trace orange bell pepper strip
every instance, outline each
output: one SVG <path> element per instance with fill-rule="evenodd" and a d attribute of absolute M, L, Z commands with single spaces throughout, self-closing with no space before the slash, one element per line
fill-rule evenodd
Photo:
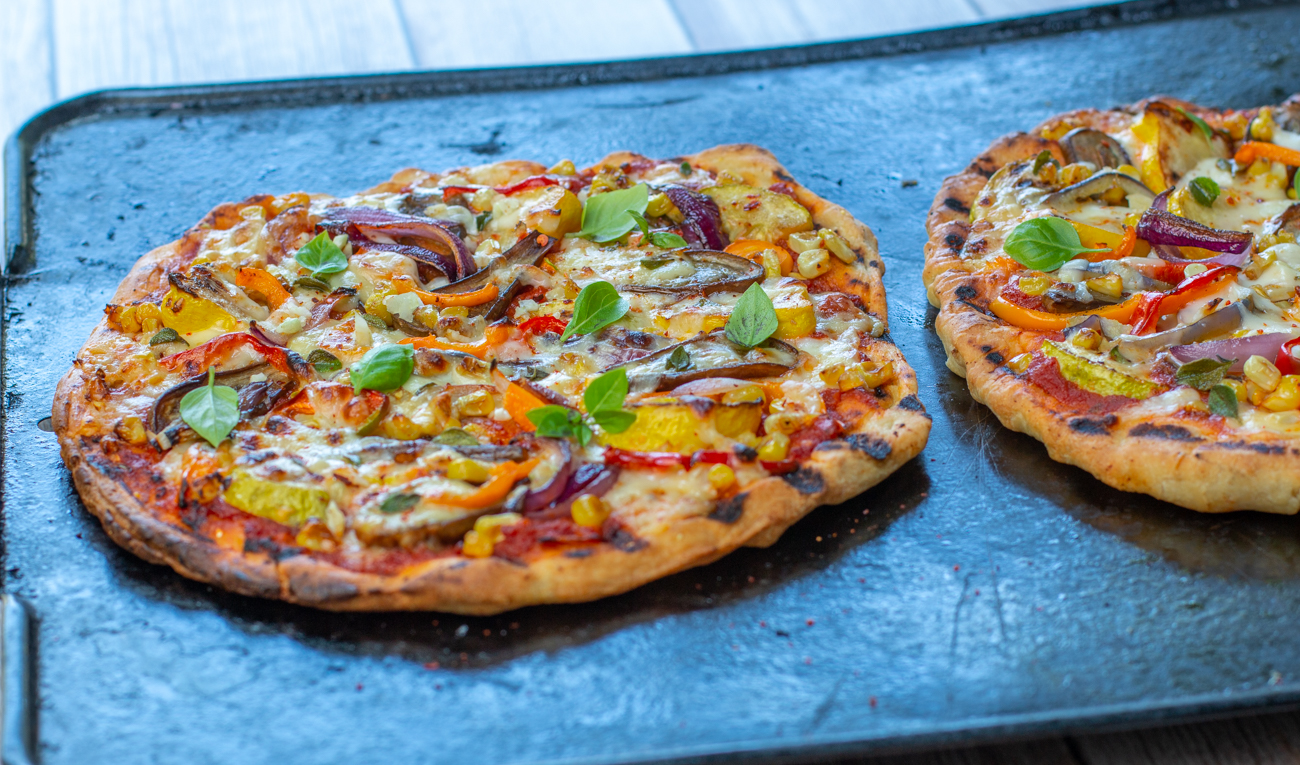
<path fill-rule="evenodd" d="M 503 406 L 517 424 L 525 430 L 531 432 L 536 431 L 536 426 L 527 418 L 527 413 L 535 409 L 549 405 L 548 403 L 521 386 L 513 383 L 508 383 L 503 396 Z"/>
<path fill-rule="evenodd" d="M 252 267 L 239 268 L 236 277 L 236 285 L 247 292 L 252 292 L 264 298 L 267 304 L 274 310 L 291 297 L 290 293 L 284 289 L 276 278 L 271 274 L 263 269 Z"/>
<path fill-rule="evenodd" d="M 488 470 L 490 478 L 475 491 L 469 494 L 445 493 L 426 497 L 436 503 L 472 509 L 480 509 L 490 507 L 504 500 L 517 482 L 527 476 L 541 460 L 533 459 L 521 463 L 507 462 L 495 465 Z"/>
<path fill-rule="evenodd" d="M 503 325 L 491 325 L 486 328 L 484 339 L 478 342 L 470 343 L 464 343 L 448 341 L 432 336 L 401 339 L 400 344 L 411 345 L 417 349 L 429 349 L 453 351 L 466 353 L 486 360 L 488 353 L 509 339 L 511 328 Z"/>
<path fill-rule="evenodd" d="M 1096 310 L 1090 311 L 1061 314 L 1021 307 L 1006 300 L 1000 295 L 991 302 L 989 308 L 1000 319 L 1019 328 L 1040 331 L 1063 330 L 1071 325 L 1071 319 L 1093 315 L 1118 321 L 1128 323 L 1135 311 L 1144 300 L 1145 293 L 1139 293 L 1120 303 Z"/>
<path fill-rule="evenodd" d="M 794 269 L 794 260 L 790 253 L 783 247 L 777 244 L 760 240 L 737 240 L 726 247 L 724 252 L 748 259 L 760 265 L 764 265 L 762 255 L 764 251 L 771 250 L 775 252 L 779 261 L 779 268 L 783 276 L 788 274 Z"/>
<path fill-rule="evenodd" d="M 394 290 L 396 294 L 412 293 L 417 295 L 425 305 L 431 305 L 439 307 L 462 306 L 476 306 L 495 301 L 499 295 L 499 288 L 494 284 L 490 284 L 480 289 L 468 292 L 447 294 L 426 292 L 417 288 L 410 277 L 398 276 L 393 279 Z"/>
<path fill-rule="evenodd" d="M 1258 158 L 1264 158 L 1290 166 L 1300 166 L 1300 151 L 1287 148 L 1270 143 L 1254 141 L 1249 141 L 1242 144 L 1234 156 L 1234 161 L 1241 165 L 1248 165 L 1252 163 Z"/>

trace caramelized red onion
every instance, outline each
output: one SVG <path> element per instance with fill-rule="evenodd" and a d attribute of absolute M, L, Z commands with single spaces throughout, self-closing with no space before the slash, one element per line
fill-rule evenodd
<path fill-rule="evenodd" d="M 563 490 L 551 504 L 543 506 L 532 512 L 525 511 L 534 517 L 568 517 L 571 513 L 573 500 L 580 495 L 587 494 L 600 497 L 607 493 L 616 483 L 622 468 L 616 465 L 604 465 L 597 463 L 583 463 L 569 475 L 563 484 Z"/>
<path fill-rule="evenodd" d="M 1253 241 L 1253 235 L 1249 233 L 1215 229 L 1157 208 L 1154 204 L 1143 214 L 1137 225 L 1137 236 L 1154 245 L 1165 245 L 1198 247 L 1216 252 L 1244 255 Z"/>
<path fill-rule="evenodd" d="M 404 215 L 381 209 L 361 206 L 328 208 L 318 226 L 332 234 L 347 233 L 356 246 L 376 250 L 396 252 L 429 264 L 443 271 L 447 278 L 454 281 L 467 277 L 477 270 L 472 254 L 462 239 L 451 230 L 448 223 L 418 216 Z M 389 239 L 393 242 L 383 242 L 378 239 Z M 403 244 L 402 239 L 412 240 Z"/>
<path fill-rule="evenodd" d="M 538 439 L 539 443 L 545 444 L 546 448 L 557 451 L 561 464 L 558 470 L 546 484 L 537 489 L 529 489 L 523 501 L 523 513 L 535 513 L 561 499 L 568 486 L 570 477 L 573 473 L 572 451 L 566 441 L 557 439 Z"/>
<path fill-rule="evenodd" d="M 1276 358 L 1282 345 L 1292 338 L 1291 333 L 1270 333 L 1237 338 L 1233 338 L 1176 346 L 1170 349 L 1170 354 L 1182 364 L 1205 358 L 1222 358 L 1235 362 L 1229 371 L 1238 373 L 1242 371 L 1245 361 L 1255 354 L 1271 360 Z"/>
<path fill-rule="evenodd" d="M 255 321 L 250 321 L 249 326 L 249 333 L 259 340 L 267 344 L 283 348 L 287 346 L 289 339 L 287 336 L 263 328 Z"/>
<path fill-rule="evenodd" d="M 666 186 L 663 191 L 683 215 L 682 232 L 685 239 L 694 246 L 714 250 L 724 250 L 728 243 L 721 229 L 721 215 L 716 203 L 708 197 L 680 186 Z"/>
<path fill-rule="evenodd" d="M 1181 253 L 1176 246 L 1168 245 L 1153 245 L 1151 250 L 1161 259 L 1171 263 L 1186 265 L 1194 263 L 1199 263 L 1205 265 L 1221 265 L 1239 268 L 1243 267 L 1249 258 L 1249 252 L 1235 253 L 1227 253 L 1200 259 L 1189 259 L 1181 257 Z"/>

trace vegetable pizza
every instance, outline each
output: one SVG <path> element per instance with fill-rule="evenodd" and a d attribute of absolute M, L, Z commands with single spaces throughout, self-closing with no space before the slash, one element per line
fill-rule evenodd
<path fill-rule="evenodd" d="M 1300 220 L 1295 181 L 1300 159 L 1300 101 L 1241 111 L 1209 109 L 1169 98 L 1154 98 L 1123 109 L 1077 111 L 1055 117 L 1031 132 L 1002 137 L 963 172 L 946 180 L 929 213 L 925 276 L 931 301 L 941 309 L 935 323 L 952 371 L 967 378 L 971 392 L 1009 427 L 1043 440 L 1052 458 L 1083 468 L 1115 488 L 1144 493 L 1206 513 L 1246 509 L 1294 515 L 1300 507 Z"/>
<path fill-rule="evenodd" d="M 434 174 L 412 169 L 351 197 L 296 193 L 220 205 L 178 240 L 145 255 L 131 270 L 57 391 L 53 419 L 64 457 L 86 505 L 115 540 L 143 558 L 233 591 L 331 609 L 430 609 L 483 615 L 530 604 L 591 600 L 716 559 L 742 545 L 765 546 L 817 505 L 842 502 L 882 480 L 921 449 L 930 430 L 912 371 L 888 336 L 881 264 L 871 230 L 794 181 L 764 149 L 740 144 L 664 161 L 619 152 L 589 168 L 510 161 Z"/>

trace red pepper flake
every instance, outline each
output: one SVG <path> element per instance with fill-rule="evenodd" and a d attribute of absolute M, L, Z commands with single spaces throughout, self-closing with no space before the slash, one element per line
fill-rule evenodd
<path fill-rule="evenodd" d="M 543 247 L 547 246 L 549 243 L 549 237 L 545 234 L 539 234 L 537 237 L 537 242 L 538 246 Z"/>
<path fill-rule="evenodd" d="M 356 684 L 356 690 L 359 692 L 363 690 L 364 685 L 360 682 Z"/>
<path fill-rule="evenodd" d="M 869 705 L 873 708 L 877 707 L 877 698 L 874 696 L 869 696 Z"/>
<path fill-rule="evenodd" d="M 760 621 L 759 625 L 762 629 L 767 627 L 767 625 L 766 621 Z"/>
<path fill-rule="evenodd" d="M 814 619 L 807 619 L 806 622 L 807 626 L 812 626 L 816 623 Z"/>
<path fill-rule="evenodd" d="M 954 565 L 953 569 L 954 571 L 958 571 L 960 570 L 960 566 L 958 565 Z"/>

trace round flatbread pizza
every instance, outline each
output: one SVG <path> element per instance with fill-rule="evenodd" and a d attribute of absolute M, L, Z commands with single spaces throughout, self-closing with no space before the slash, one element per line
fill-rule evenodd
<path fill-rule="evenodd" d="M 990 407 L 1005 426 L 1042 440 L 1053 459 L 1081 467 L 1108 484 L 1208 513 L 1250 509 L 1292 515 L 1300 508 L 1300 410 L 1300 207 L 1296 203 L 1295 172 L 1300 163 L 1300 101 L 1241 111 L 1211 109 L 1159 96 L 1128 107 L 1070 112 L 1053 118 L 1031 131 L 1002 137 L 961 173 L 946 179 L 929 213 L 924 276 L 951 371 L 965 377 L 974 398 Z"/>
<path fill-rule="evenodd" d="M 747 546 L 765 546 L 817 505 L 843 502 L 879 482 L 920 451 L 930 429 L 913 372 L 888 336 L 882 264 L 870 229 L 797 183 L 761 148 L 739 144 L 663 161 L 619 152 L 588 168 L 509 161 L 437 174 L 411 169 L 350 198 L 294 193 L 220 205 L 183 237 L 140 258 L 57 390 L 52 417 L 64 459 L 87 506 L 119 544 L 150 561 L 236 592 L 338 610 L 425 609 L 484 615 L 531 604 L 583 601 L 615 594 Z"/>

